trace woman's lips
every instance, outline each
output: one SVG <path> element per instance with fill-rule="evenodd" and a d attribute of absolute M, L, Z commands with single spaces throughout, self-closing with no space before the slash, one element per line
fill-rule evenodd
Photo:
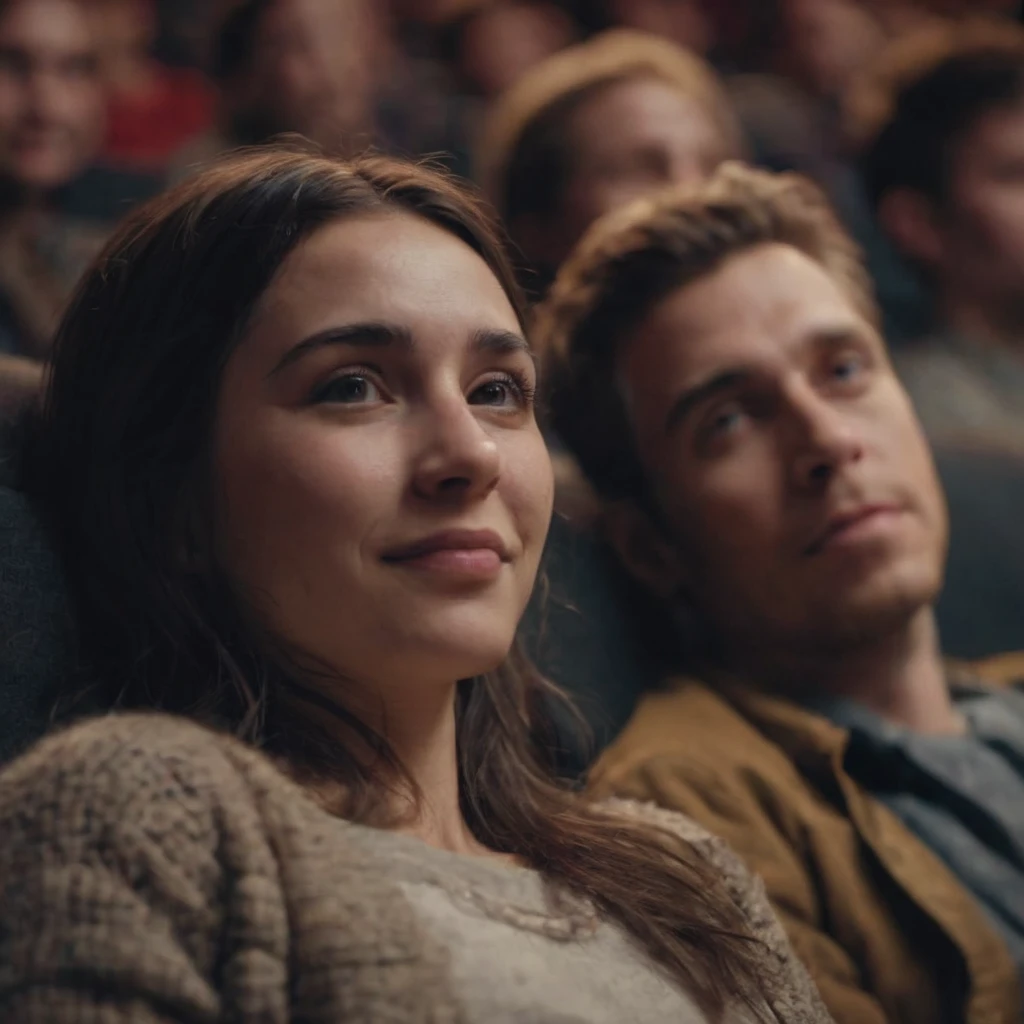
<path fill-rule="evenodd" d="M 490 530 L 472 530 L 458 529 L 439 532 L 389 550 L 382 558 L 385 563 L 428 573 L 434 573 L 470 579 L 491 579 L 499 573 L 503 564 L 510 560 L 507 547 L 499 534 Z"/>
<path fill-rule="evenodd" d="M 390 563 L 412 569 L 471 578 L 489 579 L 497 575 L 501 570 L 503 563 L 498 553 L 489 548 L 465 548 L 461 549 L 442 549 L 395 561 Z"/>

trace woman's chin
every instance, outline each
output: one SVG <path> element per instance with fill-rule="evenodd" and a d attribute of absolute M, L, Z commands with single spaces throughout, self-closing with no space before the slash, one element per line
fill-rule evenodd
<path fill-rule="evenodd" d="M 515 630 L 499 630 L 492 623 L 474 628 L 462 628 L 457 631 L 443 630 L 432 632 L 423 631 L 414 636 L 405 635 L 403 643 L 396 642 L 392 650 L 395 655 L 402 651 L 404 661 L 410 666 L 408 674 L 415 678 L 452 681 L 476 677 L 497 669 L 507 657 L 515 639 Z"/>

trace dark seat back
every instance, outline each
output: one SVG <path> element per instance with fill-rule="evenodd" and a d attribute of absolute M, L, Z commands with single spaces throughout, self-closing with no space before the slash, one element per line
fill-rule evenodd
<path fill-rule="evenodd" d="M 13 489 L 0 486 L 0 762 L 6 761 L 28 745 L 44 731 L 58 685 L 70 668 L 73 645 L 72 622 L 65 583 L 55 555 L 26 497 Z"/>

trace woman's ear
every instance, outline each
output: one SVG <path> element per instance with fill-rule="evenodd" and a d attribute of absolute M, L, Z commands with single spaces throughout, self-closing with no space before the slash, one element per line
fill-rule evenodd
<path fill-rule="evenodd" d="M 631 575 L 661 598 L 672 599 L 685 587 L 686 580 L 678 550 L 651 516 L 630 500 L 609 505 L 604 511 L 603 524 L 606 537 Z"/>

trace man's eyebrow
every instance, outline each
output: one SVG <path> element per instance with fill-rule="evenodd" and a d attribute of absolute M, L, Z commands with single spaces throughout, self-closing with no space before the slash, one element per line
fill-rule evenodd
<path fill-rule="evenodd" d="M 514 332 L 501 329 L 482 329 L 475 332 L 471 338 L 470 347 L 472 351 L 502 354 L 511 354 L 521 352 L 526 354 L 536 362 L 535 356 L 531 347 L 524 337 Z"/>
<path fill-rule="evenodd" d="M 864 340 L 868 333 L 858 325 L 852 323 L 835 326 L 823 327 L 811 332 L 811 343 L 815 348 L 822 349 L 833 348 Z"/>
<path fill-rule="evenodd" d="M 288 350 L 275 366 L 268 376 L 272 376 L 300 359 L 310 352 L 327 346 L 338 345 L 347 345 L 357 347 L 375 347 L 396 346 L 408 349 L 412 344 L 411 335 L 407 328 L 401 326 L 378 321 L 369 321 L 328 328 L 304 339 Z"/>
<path fill-rule="evenodd" d="M 675 429 L 702 404 L 721 393 L 732 389 L 748 380 L 751 376 L 751 371 L 744 369 L 732 369 L 717 373 L 706 380 L 682 392 L 675 400 L 669 410 L 665 422 L 665 432 L 669 433 Z"/>

